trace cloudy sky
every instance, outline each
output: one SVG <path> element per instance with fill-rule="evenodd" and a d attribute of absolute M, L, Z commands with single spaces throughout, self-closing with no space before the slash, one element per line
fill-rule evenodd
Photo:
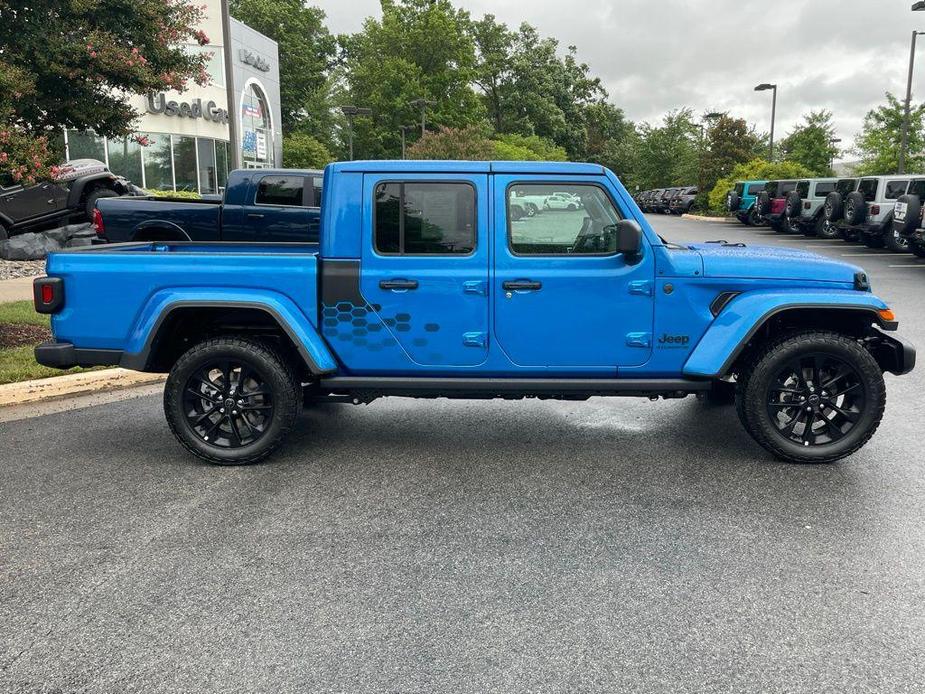
<path fill-rule="evenodd" d="M 831 109 L 843 147 L 850 146 L 867 111 L 882 100 L 887 89 L 904 99 L 911 30 L 925 28 L 925 12 L 911 13 L 912 0 L 780 0 L 775 4 L 741 0 L 454 0 L 476 17 L 490 12 L 512 27 L 527 20 L 543 34 L 558 38 L 562 46 L 576 45 L 580 56 L 603 81 L 613 102 L 635 120 L 655 121 L 671 109 L 689 105 L 699 113 L 728 110 L 767 131 L 770 120 L 770 92 L 755 93 L 752 88 L 761 81 L 779 84 L 777 132 L 784 135 L 809 109 Z M 379 15 L 379 0 L 306 0 L 326 10 L 330 29 L 336 33 L 357 32 L 366 16 Z M 925 95 L 925 40 L 923 36 L 914 91 Z"/>

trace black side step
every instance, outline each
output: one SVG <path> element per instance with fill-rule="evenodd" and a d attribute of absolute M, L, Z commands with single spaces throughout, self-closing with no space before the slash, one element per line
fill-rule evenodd
<path fill-rule="evenodd" d="M 707 380 L 669 379 L 544 379 L 484 378 L 420 378 L 398 377 L 332 377 L 320 379 L 316 387 L 323 392 L 350 394 L 355 393 L 415 397 L 481 398 L 490 397 L 535 397 L 650 396 L 682 397 L 688 394 L 710 390 L 711 382 Z"/>

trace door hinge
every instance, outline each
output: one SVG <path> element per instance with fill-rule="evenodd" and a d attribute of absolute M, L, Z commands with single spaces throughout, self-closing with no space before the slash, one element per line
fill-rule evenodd
<path fill-rule="evenodd" d="M 465 281 L 463 285 L 465 294 L 471 294 L 483 296 L 487 296 L 488 290 L 488 286 L 486 281 L 472 280 L 474 281 Z"/>
<path fill-rule="evenodd" d="M 647 348 L 651 347 L 651 341 L 652 337 L 651 333 L 645 332 L 634 332 L 626 334 L 626 343 L 628 347 Z"/>
<path fill-rule="evenodd" d="M 463 334 L 463 344 L 466 346 L 484 348 L 487 343 L 487 335 L 483 332 L 468 332 Z"/>
<path fill-rule="evenodd" d="M 629 283 L 629 293 L 634 295 L 651 296 L 653 295 L 653 282 L 649 280 L 637 280 Z"/>

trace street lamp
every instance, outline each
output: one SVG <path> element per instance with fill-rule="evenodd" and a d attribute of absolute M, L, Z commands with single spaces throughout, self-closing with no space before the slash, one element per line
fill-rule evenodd
<path fill-rule="evenodd" d="M 422 138 L 426 133 L 426 109 L 430 106 L 435 106 L 437 102 L 421 98 L 409 102 L 409 105 L 419 109 L 421 113 L 421 132 Z"/>
<path fill-rule="evenodd" d="M 912 92 L 912 87 L 915 53 L 917 36 L 925 32 L 913 30 L 912 32 L 907 87 L 902 127 L 901 143 L 899 157 L 898 173 L 904 174 L 908 144 L 908 135 L 910 116 Z M 911 7 L 911 11 L 920 11 L 925 10 L 925 1 L 921 1 L 914 3 Z"/>
<path fill-rule="evenodd" d="M 842 142 L 842 138 L 833 138 L 835 137 L 829 139 L 829 144 L 833 147 L 839 143 Z M 834 159 L 837 152 L 837 147 L 835 152 L 833 152 L 830 163 L 830 169 L 834 170 Z"/>
<path fill-rule="evenodd" d="M 416 125 L 400 125 L 399 129 L 401 133 L 401 156 L 402 160 L 406 159 L 406 140 L 407 132 L 411 131 L 417 127 Z"/>
<path fill-rule="evenodd" d="M 776 84 L 762 83 L 755 87 L 753 91 L 760 91 L 773 90 L 772 105 L 771 127 L 770 134 L 770 144 L 769 161 L 773 161 L 774 153 L 774 132 L 776 116 L 776 108 L 777 86 Z"/>
<path fill-rule="evenodd" d="M 341 111 L 348 120 L 349 159 L 352 161 L 354 157 L 353 142 L 354 131 L 353 126 L 353 119 L 356 117 L 368 116 L 372 115 L 372 110 L 368 108 L 362 108 L 350 105 L 340 107 Z"/>

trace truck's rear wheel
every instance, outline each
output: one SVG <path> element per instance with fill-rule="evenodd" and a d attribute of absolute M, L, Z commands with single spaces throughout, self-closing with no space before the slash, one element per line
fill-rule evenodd
<path fill-rule="evenodd" d="M 293 425 L 302 407 L 301 384 L 289 361 L 269 345 L 258 341 L 235 337 L 220 337 L 201 342 L 182 355 L 171 370 L 165 386 L 164 407 L 168 425 L 181 444 L 194 455 L 213 464 L 238 465 L 255 463 L 267 457 L 281 444 Z"/>
<path fill-rule="evenodd" d="M 820 331 L 800 333 L 771 343 L 756 359 L 747 381 L 738 392 L 740 414 L 747 429 L 756 441 L 780 459 L 797 463 L 829 463 L 845 457 L 860 449 L 871 437 L 881 421 L 885 405 L 885 386 L 881 370 L 872 355 L 854 339 L 837 333 Z"/>
<path fill-rule="evenodd" d="M 118 193 L 108 188 L 97 188 L 89 193 L 86 199 L 84 213 L 85 211 L 86 220 L 92 222 L 93 220 L 93 216 L 97 201 L 102 198 L 120 197 Z"/>
<path fill-rule="evenodd" d="M 899 253 L 910 252 L 910 247 L 908 239 L 900 235 L 899 232 L 894 229 L 892 225 L 889 225 L 884 232 L 884 241 L 887 249 L 893 252 Z"/>

